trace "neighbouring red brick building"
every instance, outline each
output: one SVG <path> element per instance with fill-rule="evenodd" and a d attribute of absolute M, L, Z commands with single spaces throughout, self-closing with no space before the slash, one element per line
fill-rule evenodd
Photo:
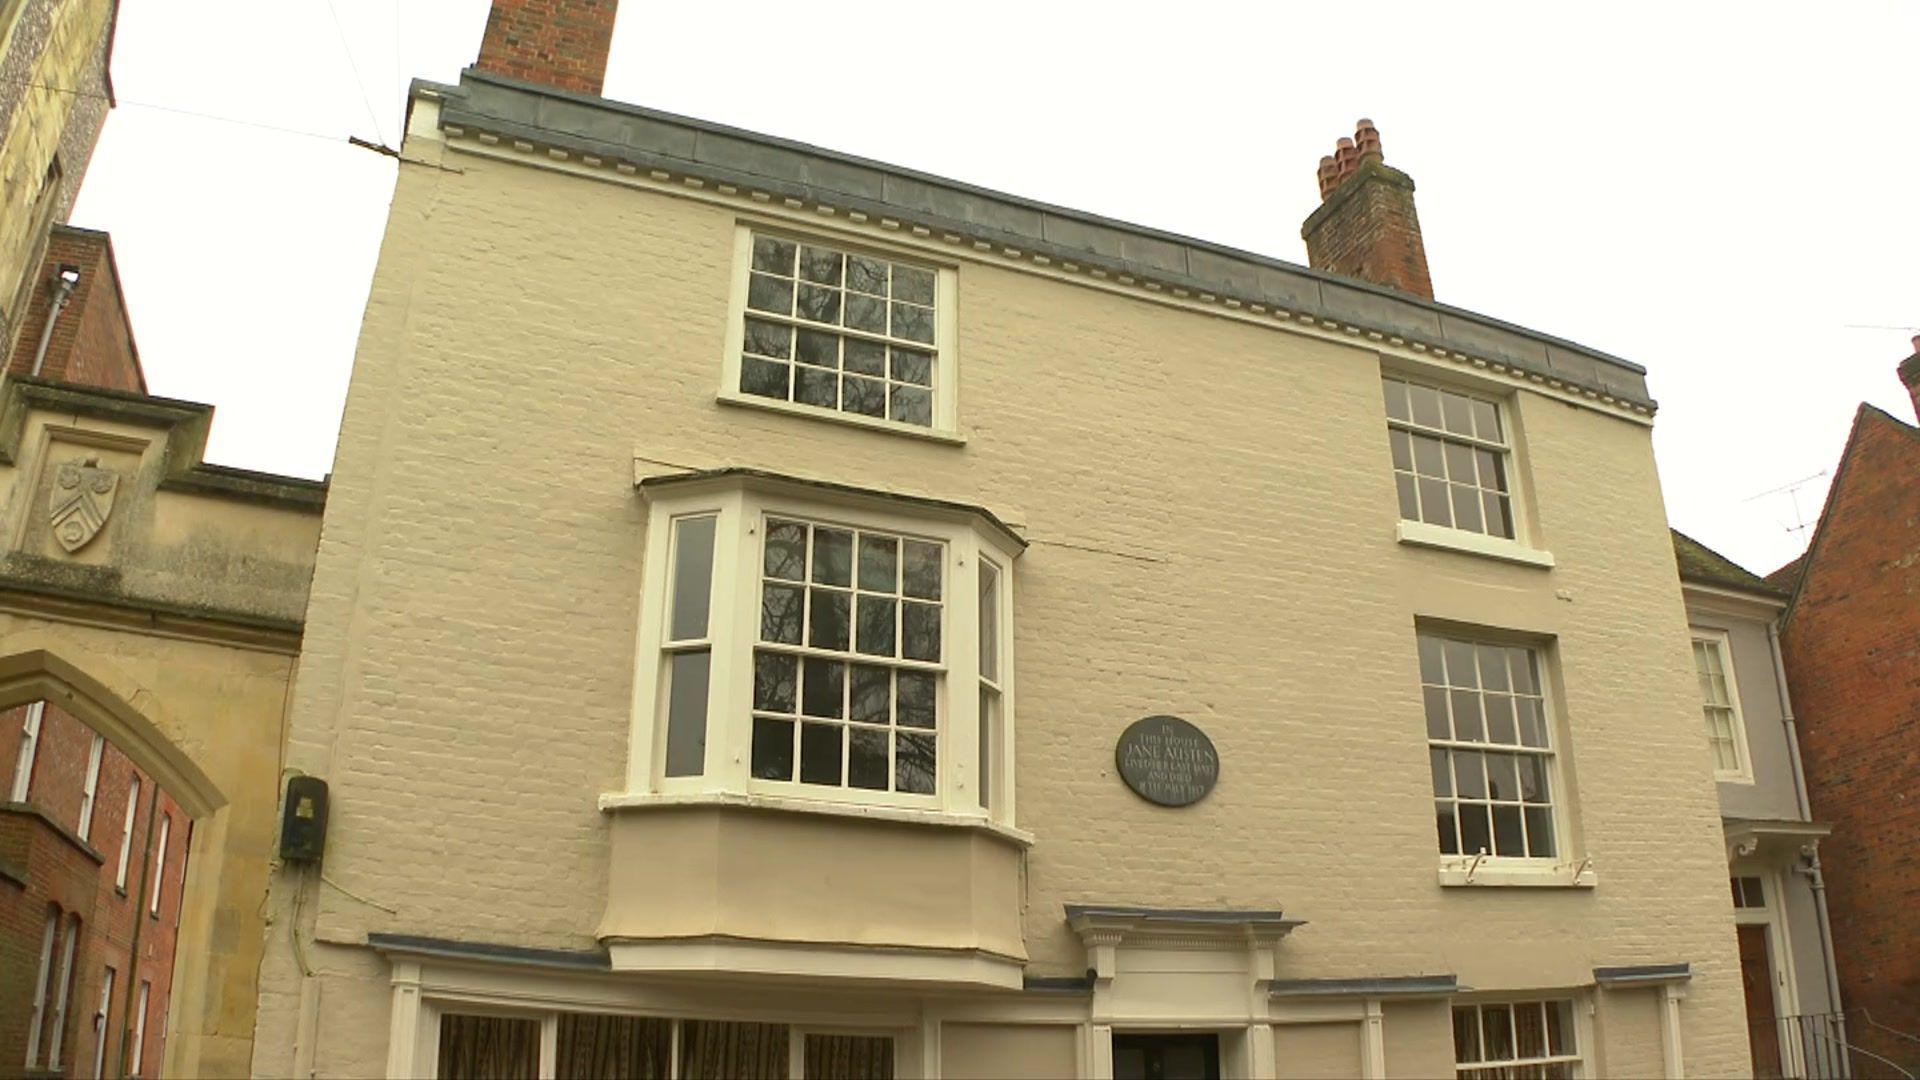
<path fill-rule="evenodd" d="M 5 368 L 7 375 L 31 374 L 50 312 L 60 305 L 52 333 L 45 336 L 46 345 L 39 373 L 40 377 L 144 394 L 147 388 L 123 297 L 110 237 L 106 232 L 55 224 L 50 230 L 45 254 L 22 315 L 20 331 Z M 61 288 L 62 270 L 73 276 L 71 288 Z"/>
<path fill-rule="evenodd" d="M 1920 731 L 1920 429 L 1863 403 L 1838 466 L 1817 530 L 1806 554 L 1768 580 L 1795 585 L 1782 636 L 1785 666 L 1799 718 L 1806 776 L 1814 815 L 1834 827 L 1821 852 L 1843 999 L 1849 1011 L 1849 1041 L 1910 1067 L 1920 1058 L 1920 955 Z M 1898 367 L 1920 415 L 1920 337 L 1914 339 L 1915 353 Z"/>
<path fill-rule="evenodd" d="M 0 729 L 12 737 L 0 743 L 0 780 L 9 800 L 0 806 L 0 966 L 17 975 L 0 981 L 0 1063 L 34 1074 L 73 1077 L 156 1075 L 164 1058 L 165 1025 L 192 825 L 182 808 L 127 756 L 53 703 L 41 702 L 0 712 Z"/>

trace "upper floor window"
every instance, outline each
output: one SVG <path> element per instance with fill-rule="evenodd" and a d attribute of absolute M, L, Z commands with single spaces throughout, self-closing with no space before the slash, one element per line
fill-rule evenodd
<path fill-rule="evenodd" d="M 1510 540 L 1516 536 L 1510 477 L 1510 445 L 1499 406 L 1492 400 L 1387 374 L 1382 379 L 1401 518 Z"/>
<path fill-rule="evenodd" d="M 1008 573 L 1020 542 L 981 512 L 847 492 L 823 498 L 817 488 L 781 479 L 720 474 L 667 480 L 651 496 L 649 560 L 641 630 L 641 664 L 628 790 L 684 793 L 732 791 L 944 811 L 1010 822 L 1013 796 L 1008 788 L 1012 686 Z"/>
<path fill-rule="evenodd" d="M 1458 1004 L 1452 1008 L 1457 1077 L 1467 1080 L 1513 1077 L 1572 1078 L 1580 1066 L 1572 1003 L 1568 999 Z"/>
<path fill-rule="evenodd" d="M 734 347 L 729 348 L 726 393 L 736 400 L 788 403 L 865 422 L 941 431 L 952 430 L 954 381 L 948 327 L 951 305 L 951 271 L 818 242 L 743 228 L 736 289 Z"/>
<path fill-rule="evenodd" d="M 1712 750 L 1715 778 L 1728 781 L 1750 781 L 1751 773 L 1745 747 L 1744 727 L 1739 707 L 1728 636 L 1725 632 L 1695 629 L 1691 640 L 1708 739 Z"/>
<path fill-rule="evenodd" d="M 1418 647 L 1441 854 L 1540 860 L 1553 858 L 1560 848 L 1555 811 L 1557 770 L 1538 652 L 1532 648 L 1421 632 Z"/>

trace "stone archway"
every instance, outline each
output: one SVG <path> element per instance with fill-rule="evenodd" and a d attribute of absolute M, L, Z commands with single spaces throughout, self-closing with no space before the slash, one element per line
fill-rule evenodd
<path fill-rule="evenodd" d="M 91 727 L 151 778 L 193 822 L 180 910 L 179 940 L 169 1001 L 152 1003 L 151 1024 L 168 1024 L 165 1058 L 162 1068 L 169 1075 L 236 1075 L 244 1073 L 251 1050 L 253 1005 L 261 947 L 261 909 L 272 852 L 285 686 L 293 658 L 203 641 L 184 641 L 22 618 L 0 610 L 0 710 L 44 700 Z"/>

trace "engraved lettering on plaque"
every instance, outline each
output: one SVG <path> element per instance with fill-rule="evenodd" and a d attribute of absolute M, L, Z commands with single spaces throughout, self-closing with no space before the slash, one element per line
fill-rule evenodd
<path fill-rule="evenodd" d="M 1116 746 L 1116 765 L 1124 782 L 1138 795 L 1161 806 L 1176 807 L 1189 805 L 1205 797 L 1217 783 L 1220 766 L 1218 754 L 1210 739 L 1194 725 L 1174 716 L 1156 715 L 1136 721 L 1123 732 Z"/>

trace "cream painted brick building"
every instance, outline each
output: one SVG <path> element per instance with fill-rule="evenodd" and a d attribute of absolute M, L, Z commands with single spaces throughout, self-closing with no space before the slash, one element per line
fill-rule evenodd
<path fill-rule="evenodd" d="M 766 138 L 471 71 L 455 86 L 417 83 L 387 237 L 371 292 L 326 513 L 289 733 L 288 764 L 329 782 L 333 810 L 323 871 L 290 865 L 276 876 L 253 1069 L 261 1075 L 731 1075 L 1027 1075 L 1430 1076 L 1498 1061 L 1545 1076 L 1735 1075 L 1748 1067 L 1723 846 L 1639 369 L 1587 349 L 1388 289 Z M 1191 806 L 1150 803 L 1119 775 L 1115 744 L 1137 719 L 1166 714 L 1191 722 L 1217 752 L 1218 784 Z M 1513 527 L 1439 525 L 1416 465 L 1403 512 L 1393 449 L 1402 439 L 1446 456 L 1486 449 L 1500 475 L 1462 494 L 1512 507 Z M 1531 809 L 1481 810 L 1461 771 L 1436 792 L 1435 756 L 1458 767 L 1518 768 Z M 1476 814 L 1492 826 L 1436 840 L 1436 793 Z M 891 349 L 881 418 L 863 417 L 870 348 Z M 889 272 L 892 319 L 858 330 L 874 266 Z M 862 584 L 852 630 L 839 628 L 834 584 L 845 570 Z M 805 620 L 782 622 L 788 577 L 811 573 Z M 837 564 L 837 529 L 860 530 L 875 561 Z M 1405 385 L 1414 413 L 1391 422 L 1382 391 Z M 778 345 L 832 353 L 815 376 Z M 776 571 L 795 535 L 813 545 Z"/>

